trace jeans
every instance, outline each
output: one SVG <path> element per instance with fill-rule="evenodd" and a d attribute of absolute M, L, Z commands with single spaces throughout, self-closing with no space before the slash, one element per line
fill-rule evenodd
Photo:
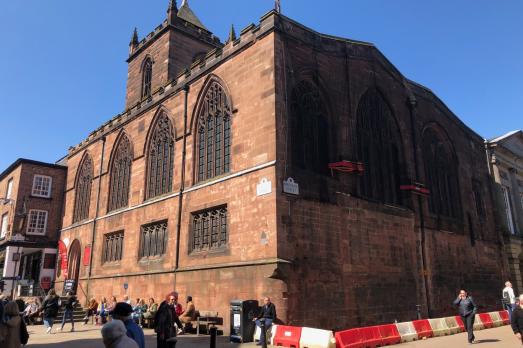
<path fill-rule="evenodd" d="M 53 317 L 45 317 L 43 318 L 44 326 L 47 328 L 52 328 L 55 318 Z"/>
<path fill-rule="evenodd" d="M 62 320 L 61 326 L 62 330 L 64 326 L 67 319 L 70 318 L 72 327 L 74 330 L 74 323 L 73 314 L 73 310 L 71 309 L 65 309 Z"/>
<path fill-rule="evenodd" d="M 465 316 L 461 316 L 463 322 L 466 330 L 468 334 L 468 342 L 470 343 L 475 340 L 475 337 L 473 331 L 474 324 L 475 318 L 475 314 L 473 313 L 468 314 L 470 315 Z"/>
<path fill-rule="evenodd" d="M 260 341 L 259 340 L 260 345 L 263 345 L 266 339 L 266 332 L 270 327 L 272 325 L 273 319 L 264 318 L 265 324 L 264 323 L 265 329 L 265 331 L 263 328 L 260 321 L 264 319 L 257 319 L 255 322 L 257 326 L 261 328 Z"/>
<path fill-rule="evenodd" d="M 515 304 L 505 303 L 504 306 L 505 310 L 509 311 L 508 312 L 510 321 L 512 321 L 512 314 L 515 309 Z"/>

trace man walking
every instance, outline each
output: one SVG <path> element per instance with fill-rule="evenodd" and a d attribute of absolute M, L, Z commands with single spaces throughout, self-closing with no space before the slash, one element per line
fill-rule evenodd
<path fill-rule="evenodd" d="M 459 307 L 459 314 L 464 324 L 465 328 L 468 333 L 468 341 L 471 345 L 474 342 L 475 338 L 473 331 L 474 321 L 477 308 L 471 296 L 468 296 L 467 291 L 462 289 L 459 293 L 457 298 L 453 304 Z"/>
<path fill-rule="evenodd" d="M 504 308 L 504 309 L 508 311 L 510 320 L 512 321 L 512 314 L 515 309 L 515 305 L 516 299 L 512 285 L 510 281 L 505 282 L 505 287 L 502 291 L 503 304 Z"/>
<path fill-rule="evenodd" d="M 115 305 L 112 317 L 116 320 L 121 320 L 124 324 L 126 328 L 126 332 L 127 336 L 136 342 L 139 348 L 145 348 L 145 340 L 143 331 L 136 323 L 132 318 L 133 309 L 130 304 L 124 302 L 120 302 Z"/>

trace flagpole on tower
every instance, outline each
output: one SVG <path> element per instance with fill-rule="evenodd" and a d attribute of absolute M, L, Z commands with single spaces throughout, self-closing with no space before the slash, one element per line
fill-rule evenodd
<path fill-rule="evenodd" d="M 281 4 L 280 0 L 275 0 L 275 10 L 277 13 L 281 13 Z"/>

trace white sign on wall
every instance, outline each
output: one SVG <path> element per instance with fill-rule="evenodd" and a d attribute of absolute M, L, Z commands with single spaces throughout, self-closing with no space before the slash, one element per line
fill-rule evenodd
<path fill-rule="evenodd" d="M 299 184 L 295 182 L 293 178 L 291 177 L 287 178 L 289 179 L 283 181 L 283 192 L 286 193 L 294 195 L 299 195 Z"/>
<path fill-rule="evenodd" d="M 266 178 L 262 178 L 260 182 L 257 184 L 257 188 L 256 193 L 257 191 L 257 196 L 261 196 L 263 195 L 270 194 L 272 191 L 272 185 L 271 181 L 267 180 Z"/>

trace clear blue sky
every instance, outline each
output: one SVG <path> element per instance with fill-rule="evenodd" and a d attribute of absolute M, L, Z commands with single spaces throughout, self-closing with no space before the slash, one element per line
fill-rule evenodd
<path fill-rule="evenodd" d="M 0 3 L 0 31 L 2 39 L 0 53 L 0 172 L 18 157 L 54 162 L 65 154 L 69 146 L 77 144 L 93 130 L 123 110 L 127 69 L 125 61 L 133 28 L 138 27 L 140 39 L 165 19 L 168 0 L 92 0 L 88 1 L 66 0 L 5 0 Z M 483 137 L 489 138 L 511 130 L 523 128 L 523 0 L 435 0 L 431 1 L 409 0 L 282 0 L 282 13 L 320 32 L 374 43 L 405 76 L 430 88 L 467 124 Z M 273 7 L 274 0 L 190 0 L 190 5 L 205 25 L 224 40 L 232 22 L 238 31 L 252 22 L 257 23 L 262 15 Z"/>

